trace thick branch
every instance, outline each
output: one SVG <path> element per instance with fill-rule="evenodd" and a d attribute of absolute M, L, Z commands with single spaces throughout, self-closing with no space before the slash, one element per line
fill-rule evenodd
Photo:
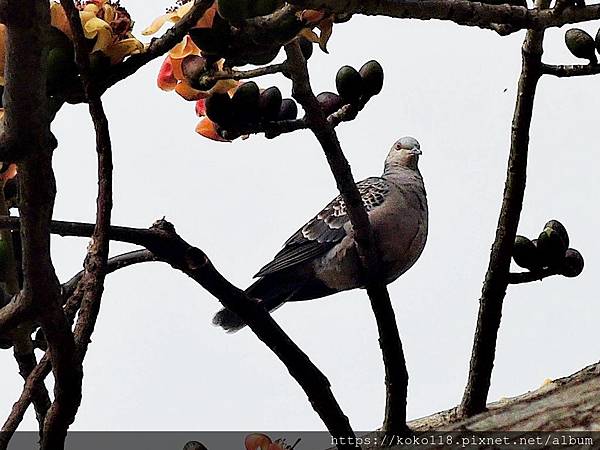
<path fill-rule="evenodd" d="M 566 24 L 600 19 L 600 3 L 584 7 L 569 7 L 562 10 L 548 9 L 529 9 L 519 6 L 512 6 L 508 4 L 494 5 L 465 0 L 290 0 L 290 3 L 302 8 L 313 9 L 325 9 L 335 13 L 345 13 L 371 15 L 378 15 L 391 17 L 427 20 L 434 19 L 451 21 L 461 25 L 472 26 L 499 31 L 502 34 L 507 34 L 523 29 L 542 29 L 552 27 L 560 27 Z M 498 25 L 504 25 L 509 26 L 498 29 Z"/>
<path fill-rule="evenodd" d="M 66 392 L 77 383 L 77 371 L 74 362 L 74 340 L 67 320 L 59 303 L 60 287 L 51 261 L 49 224 L 52 216 L 56 189 L 52 164 L 52 152 L 53 148 L 50 131 L 50 117 L 46 89 L 46 69 L 47 51 L 44 40 L 49 28 L 50 17 L 48 3 L 34 0 L 24 0 L 17 2 L 6 2 L 5 18 L 8 31 L 6 63 L 6 85 L 4 93 L 6 111 L 5 132 L 13 139 L 19 150 L 14 157 L 19 166 L 19 212 L 21 223 L 23 289 L 14 302 L 23 304 L 39 322 L 47 339 L 54 373 L 56 402 L 69 402 Z"/>
<path fill-rule="evenodd" d="M 526 182 L 526 174 L 530 127 L 537 84 L 542 74 L 541 68 L 542 47 L 544 31 L 529 30 L 525 39 L 522 50 L 522 69 L 518 85 L 517 100 L 513 119 L 510 151 L 505 189 L 495 240 L 492 247 L 489 264 L 482 291 L 468 379 L 460 409 L 461 415 L 470 416 L 484 411 L 490 384 L 494 361 L 498 329 L 500 325 L 503 301 L 509 281 L 509 273 L 512 249 L 520 217 Z"/>
<path fill-rule="evenodd" d="M 158 259 L 167 263 L 186 274 L 201 285 L 221 302 L 226 307 L 243 319 L 257 336 L 262 341 L 277 355 L 306 393 L 314 409 L 319 415 L 333 436 L 354 436 L 347 418 L 343 413 L 331 391 L 328 380 L 260 305 L 248 298 L 246 294 L 226 280 L 214 267 L 206 255 L 199 249 L 191 246 L 177 235 L 171 224 L 164 221 L 160 221 L 150 229 L 140 229 L 111 226 L 109 233 L 110 239 L 141 245 L 151 251 Z M 65 236 L 90 236 L 94 228 L 93 224 L 53 221 L 53 232 Z M 3 217 L 0 221 L 0 228 L 18 229 L 20 219 Z M 65 306 L 68 316 L 73 312 L 74 302 Z"/>
<path fill-rule="evenodd" d="M 406 422 L 406 403 L 408 379 L 403 350 L 396 323 L 394 313 L 381 269 L 380 262 L 368 216 L 364 207 L 362 199 L 354 181 L 349 164 L 344 155 L 332 124 L 328 121 L 311 89 L 307 65 L 296 40 L 285 46 L 293 87 L 293 95 L 305 110 L 307 122 L 323 149 L 339 190 L 345 202 L 346 210 L 352 224 L 357 250 L 364 267 L 367 290 L 378 327 L 380 345 L 383 355 L 386 377 L 386 401 L 384 427 L 386 431 L 402 433 L 407 431 Z"/>

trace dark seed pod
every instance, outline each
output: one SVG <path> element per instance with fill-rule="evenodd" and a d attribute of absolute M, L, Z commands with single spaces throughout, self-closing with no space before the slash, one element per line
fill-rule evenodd
<path fill-rule="evenodd" d="M 600 30 L 599 28 L 595 37 L 595 45 L 597 52 L 599 52 L 600 54 Z"/>
<path fill-rule="evenodd" d="M 193 28 L 188 32 L 192 40 L 202 51 L 202 55 L 217 55 L 223 52 L 227 45 L 227 40 L 222 38 L 210 28 Z"/>
<path fill-rule="evenodd" d="M 282 96 L 280 91 L 278 87 L 273 86 L 265 90 L 260 94 L 259 103 L 260 114 L 263 119 L 269 121 L 275 120 L 279 113 L 281 107 L 282 101 Z"/>
<path fill-rule="evenodd" d="M 240 21 L 250 17 L 250 6 L 248 0 L 221 0 L 217 2 L 217 9 L 219 16 L 229 21 Z"/>
<path fill-rule="evenodd" d="M 227 93 L 215 93 L 208 97 L 205 102 L 206 114 L 209 119 L 218 124 L 225 127 L 231 123 L 232 117 L 232 101 Z"/>
<path fill-rule="evenodd" d="M 540 256 L 537 248 L 531 240 L 526 237 L 520 235 L 516 236 L 512 255 L 515 262 L 519 266 L 532 271 L 539 270 L 541 266 Z"/>
<path fill-rule="evenodd" d="M 232 104 L 234 120 L 242 125 L 258 121 L 259 117 L 259 103 L 260 91 L 256 83 L 252 81 L 239 85 L 231 100 Z"/>
<path fill-rule="evenodd" d="M 299 44 L 303 55 L 305 59 L 305 60 L 309 60 L 313 53 L 313 43 L 304 37 L 300 37 L 299 40 Z"/>
<path fill-rule="evenodd" d="M 317 100 L 319 104 L 325 115 L 329 115 L 335 112 L 340 109 L 343 105 L 343 101 L 340 96 L 334 93 L 330 92 L 322 92 L 317 96 Z"/>
<path fill-rule="evenodd" d="M 191 81 L 197 80 L 206 67 L 206 61 L 203 57 L 196 55 L 187 55 L 181 62 L 181 67 L 183 74 L 185 78 Z"/>
<path fill-rule="evenodd" d="M 360 75 L 353 67 L 345 65 L 339 69 L 336 76 L 336 87 L 339 94 L 344 100 L 350 103 L 355 103 L 359 99 L 363 92 L 363 83 Z"/>
<path fill-rule="evenodd" d="M 538 237 L 537 246 L 543 265 L 549 267 L 559 267 L 563 262 L 567 248 L 565 243 L 558 232 L 550 228 L 546 228 Z"/>
<path fill-rule="evenodd" d="M 203 444 L 197 441 L 188 441 L 183 448 L 183 450 L 209 450 Z"/>
<path fill-rule="evenodd" d="M 590 60 L 591 63 L 597 63 L 597 59 L 594 39 L 585 31 L 577 28 L 571 28 L 565 34 L 565 42 L 570 52 L 576 57 Z"/>
<path fill-rule="evenodd" d="M 292 120 L 296 119 L 298 112 L 298 108 L 296 103 L 293 99 L 287 98 L 282 100 L 280 110 L 278 116 L 278 120 Z"/>
<path fill-rule="evenodd" d="M 550 228 L 557 232 L 568 248 L 569 244 L 569 237 L 566 229 L 562 223 L 557 220 L 554 219 L 549 221 L 545 224 L 544 229 L 549 228 Z"/>
<path fill-rule="evenodd" d="M 254 54 L 250 55 L 247 55 L 247 60 L 249 64 L 258 65 L 263 65 L 271 63 L 278 55 L 281 49 L 280 47 L 276 47 L 267 51 Z"/>
<path fill-rule="evenodd" d="M 10 349 L 13 345 L 12 341 L 9 339 L 4 337 L 0 337 L 0 349 Z"/>
<path fill-rule="evenodd" d="M 563 262 L 561 266 L 561 274 L 567 277 L 575 277 L 579 275 L 582 271 L 584 267 L 584 260 L 581 254 L 575 249 L 569 248 L 566 252 Z"/>
<path fill-rule="evenodd" d="M 364 94 L 369 97 L 379 94 L 383 88 L 384 75 L 382 66 L 376 60 L 371 60 L 363 65 L 359 71 L 362 78 Z"/>

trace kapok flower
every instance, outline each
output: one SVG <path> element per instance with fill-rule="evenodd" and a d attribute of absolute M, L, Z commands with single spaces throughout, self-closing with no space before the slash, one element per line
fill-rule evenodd
<path fill-rule="evenodd" d="M 144 51 L 144 45 L 131 34 L 133 22 L 128 12 L 117 2 L 113 3 L 108 0 L 90 0 L 88 1 L 78 1 L 77 6 L 80 10 L 80 17 L 85 37 L 95 42 L 91 52 L 100 51 L 110 58 L 111 64 L 120 63 L 126 56 Z M 65 34 L 69 39 L 73 40 L 73 34 L 66 14 L 61 4 L 55 0 L 49 3 L 51 19 L 51 25 Z M 6 39 L 6 27 L 0 23 L 0 85 L 4 85 L 4 71 L 6 51 L 5 47 Z"/>

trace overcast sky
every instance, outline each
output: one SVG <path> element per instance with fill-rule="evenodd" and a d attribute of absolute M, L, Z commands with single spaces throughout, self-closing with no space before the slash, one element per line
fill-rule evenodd
<path fill-rule="evenodd" d="M 399 136 L 412 135 L 420 141 L 423 152 L 420 165 L 428 193 L 430 224 L 428 244 L 418 263 L 389 287 L 410 373 L 408 416 L 415 419 L 458 404 L 466 381 L 479 298 L 500 207 L 524 32 L 502 38 L 492 32 L 445 23 L 355 17 L 348 23 L 335 26 L 328 56 L 315 50 L 310 66 L 314 91 L 334 90 L 336 69 L 347 63 L 358 68 L 369 59 L 378 59 L 385 71 L 384 91 L 367 105 L 356 121 L 339 125 L 337 132 L 356 179 L 379 175 L 389 147 Z M 192 280 L 165 265 L 152 262 L 109 275 L 97 328 L 85 364 L 83 399 L 73 430 L 319 430 L 325 427 L 283 365 L 248 329 L 229 336 L 209 323 L 220 304 Z M 260 136 L 228 144 L 212 142 L 195 134 L 194 104 L 156 88 L 155 78 L 161 61 L 155 61 L 109 91 L 104 98 L 111 126 L 115 165 L 114 224 L 145 227 L 165 215 L 185 240 L 203 249 L 221 272 L 240 288 L 249 285 L 253 274 L 277 252 L 288 237 L 338 193 L 321 149 L 310 132 L 301 131 L 269 141 Z M 519 233 L 535 238 L 548 218 L 561 219 L 571 235 L 571 245 L 582 252 L 587 266 L 577 279 L 555 278 L 508 288 L 489 400 L 520 394 L 539 387 L 545 379 L 565 376 L 599 359 L 597 325 L 600 307 L 596 282 L 600 273 L 598 178 L 600 79 L 593 77 L 560 80 L 547 77 L 540 82 L 532 128 L 530 170 Z M 384 401 L 383 371 L 374 318 L 365 292 L 356 290 L 319 300 L 286 305 L 275 313 L 276 320 L 330 380 L 334 393 L 356 430 L 372 430 L 382 424 Z M 94 137 L 85 106 L 65 106 L 52 127 L 60 143 L 54 157 L 58 188 L 55 219 L 93 221 L 96 191 Z M 53 256 L 60 279 L 65 281 L 81 268 L 88 239 L 54 237 Z M 0 353 L 3 387 L 0 391 L 0 416 L 6 417 L 23 386 L 10 351 Z M 166 7 L 162 1 L 123 1 L 137 23 L 136 34 Z M 563 64 L 578 62 L 564 49 L 563 30 L 549 30 L 544 61 Z M 289 97 L 290 82 L 279 75 L 256 80 L 262 88 L 277 84 Z M 35 417 L 30 409 L 22 429 L 36 429 Z M 133 247 L 113 243 L 111 255 Z M 595 34 L 594 26 L 585 23 L 582 27 Z"/>

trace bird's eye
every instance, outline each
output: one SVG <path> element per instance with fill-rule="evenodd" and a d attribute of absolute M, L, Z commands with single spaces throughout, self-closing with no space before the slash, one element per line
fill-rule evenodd
<path fill-rule="evenodd" d="M 402 148 L 400 144 L 396 144 L 395 147 L 395 149 L 399 151 L 399 150 L 403 149 Z"/>

